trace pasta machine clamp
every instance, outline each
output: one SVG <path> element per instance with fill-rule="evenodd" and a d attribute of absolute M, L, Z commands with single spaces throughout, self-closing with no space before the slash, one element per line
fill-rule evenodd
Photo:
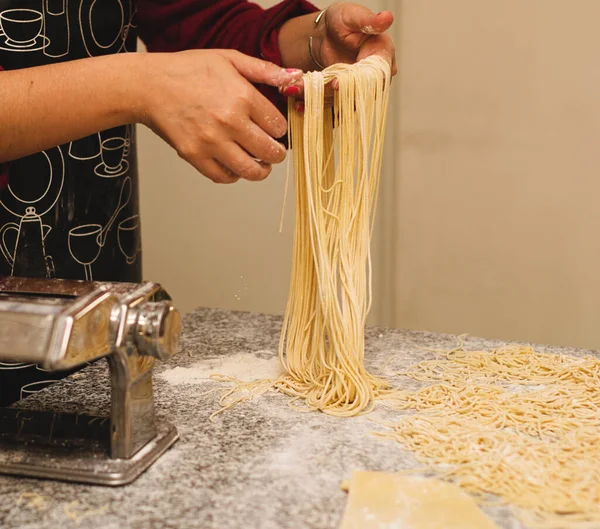
<path fill-rule="evenodd" d="M 0 408 L 0 474 L 5 474 L 113 486 L 128 484 L 136 479 L 177 441 L 178 435 L 174 426 L 157 419 L 154 408 L 152 370 L 157 359 L 165 360 L 178 351 L 181 332 L 181 318 L 166 292 L 157 284 L 110 283 L 10 277 L 0 279 L 0 362 L 31 364 L 48 371 L 71 370 L 103 358 L 108 359 L 111 390 L 110 417 L 96 417 L 79 413 L 61 413 L 28 408 L 26 399 L 14 407 Z"/>

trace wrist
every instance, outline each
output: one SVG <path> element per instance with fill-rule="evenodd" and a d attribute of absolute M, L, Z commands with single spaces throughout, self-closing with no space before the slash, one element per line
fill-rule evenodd
<path fill-rule="evenodd" d="M 327 8 L 317 14 L 313 24 L 314 30 L 314 35 L 309 36 L 308 43 L 309 56 L 314 66 L 321 70 L 325 69 L 326 66 L 322 57 L 322 53 L 323 45 L 327 31 L 326 19 L 327 13 Z"/>
<path fill-rule="evenodd" d="M 152 80 L 156 78 L 158 70 L 153 64 L 159 54 L 147 53 L 130 53 L 113 56 L 119 61 L 115 95 L 116 99 L 115 108 L 121 119 L 129 123 L 145 123 L 151 110 L 151 97 L 153 93 L 151 86 Z"/>
<path fill-rule="evenodd" d="M 312 50 L 315 58 L 319 63 L 324 64 L 321 57 L 321 52 L 326 32 L 325 16 L 321 16 L 317 25 L 315 23 L 322 12 L 316 12 L 310 14 L 294 18 L 287 21 L 281 28 L 279 35 L 279 46 L 282 59 L 282 66 L 288 68 L 298 68 L 305 71 L 314 70 L 318 67 L 310 56 L 309 49 L 309 40 L 312 36 Z"/>

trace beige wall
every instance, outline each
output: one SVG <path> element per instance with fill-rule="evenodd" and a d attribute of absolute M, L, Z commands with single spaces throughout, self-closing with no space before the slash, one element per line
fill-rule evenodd
<path fill-rule="evenodd" d="M 413 327 L 593 347 L 600 347 L 600 241 L 598 237 L 600 184 L 600 62 L 597 55 L 600 49 L 600 3 L 596 0 L 452 0 L 403 1 L 401 48 L 401 99 L 395 108 L 400 122 L 399 184 L 396 199 L 399 217 L 393 245 L 397 256 L 396 307 L 393 323 Z"/>
<path fill-rule="evenodd" d="M 600 347 L 600 279 L 595 269 L 600 261 L 599 223 L 600 115 L 600 69 L 598 60 L 600 4 L 597 0 L 451 0 L 381 0 L 370 5 L 391 7 L 399 17 L 396 29 L 401 71 L 394 88 L 377 236 L 373 246 L 378 270 L 375 321 L 399 326 L 593 347 Z M 173 292 L 184 311 L 200 305 L 278 312 L 284 309 L 290 264 L 291 230 L 289 207 L 285 234 L 277 234 L 285 172 L 277 171 L 264 183 L 217 187 L 198 175 L 147 130 L 139 130 L 146 278 L 161 281 Z"/>

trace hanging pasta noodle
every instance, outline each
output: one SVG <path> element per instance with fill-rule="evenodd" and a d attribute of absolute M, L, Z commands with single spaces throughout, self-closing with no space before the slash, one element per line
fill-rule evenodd
<path fill-rule="evenodd" d="M 375 399 L 390 388 L 385 381 L 368 373 L 364 364 L 364 331 L 372 300 L 372 269 L 370 247 L 381 169 L 391 74 L 390 65 L 381 57 L 373 56 L 354 64 L 338 64 L 319 72 L 304 74 L 305 112 L 297 112 L 291 99 L 289 105 L 289 134 L 292 146 L 295 188 L 295 224 L 291 280 L 287 308 L 280 340 L 280 358 L 287 374 L 277 379 L 249 383 L 227 379 L 235 385 L 221 395 L 219 413 L 240 402 L 261 394 L 273 387 L 297 400 L 303 400 L 307 408 L 338 416 L 350 416 L 369 411 L 373 407 Z M 326 86 L 336 78 L 340 88 L 334 92 L 333 108 L 326 106 Z M 214 375 L 213 380 L 225 380 L 221 375 Z"/>
<path fill-rule="evenodd" d="M 372 297 L 370 244 L 380 177 L 391 71 L 387 61 L 374 56 L 353 65 L 338 64 L 319 72 L 305 74 L 305 113 L 296 112 L 290 100 L 289 109 L 290 135 L 293 152 L 296 206 L 292 275 L 287 308 L 280 343 L 280 357 L 288 374 L 276 385 L 284 393 L 303 400 L 309 408 L 340 416 L 349 416 L 368 411 L 379 393 L 388 387 L 387 383 L 369 374 L 364 367 L 364 331 Z M 325 86 L 336 77 L 340 89 L 334 93 L 333 111 L 325 107 Z"/>

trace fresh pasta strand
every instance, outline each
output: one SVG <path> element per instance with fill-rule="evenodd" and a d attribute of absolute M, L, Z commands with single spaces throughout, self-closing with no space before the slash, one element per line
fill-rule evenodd
<path fill-rule="evenodd" d="M 390 65 L 382 58 L 373 56 L 354 64 L 337 64 L 322 71 L 305 73 L 305 113 L 296 112 L 291 99 L 289 103 L 289 135 L 292 148 L 295 195 L 295 218 L 292 269 L 288 301 L 280 339 L 279 354 L 286 373 L 276 380 L 246 382 L 216 375 L 212 379 L 233 383 L 232 388 L 221 391 L 220 408 L 211 418 L 239 403 L 262 395 L 272 388 L 293 398 L 292 402 L 302 401 L 307 409 L 338 416 L 351 416 L 368 412 L 373 408 L 375 399 L 391 390 L 388 382 L 367 372 L 364 365 L 364 332 L 372 298 L 370 244 L 381 169 L 391 74 Z M 335 78 L 340 87 L 334 94 L 332 109 L 326 105 L 325 88 Z M 293 403 L 295 410 L 302 407 Z"/>
<path fill-rule="evenodd" d="M 289 104 L 290 137 L 292 146 L 296 196 L 293 266 L 288 303 L 278 352 L 287 374 L 276 383 L 277 389 L 290 396 L 302 399 L 308 408 L 339 416 L 350 416 L 370 411 L 376 398 L 391 387 L 387 382 L 368 373 L 364 365 L 364 331 L 372 297 L 370 244 L 382 162 L 383 146 L 391 74 L 389 64 L 379 57 L 371 57 L 354 65 L 338 64 L 319 72 L 305 74 L 305 112 L 299 113 Z M 339 83 L 332 112 L 325 106 L 325 86 L 336 77 Z"/>

